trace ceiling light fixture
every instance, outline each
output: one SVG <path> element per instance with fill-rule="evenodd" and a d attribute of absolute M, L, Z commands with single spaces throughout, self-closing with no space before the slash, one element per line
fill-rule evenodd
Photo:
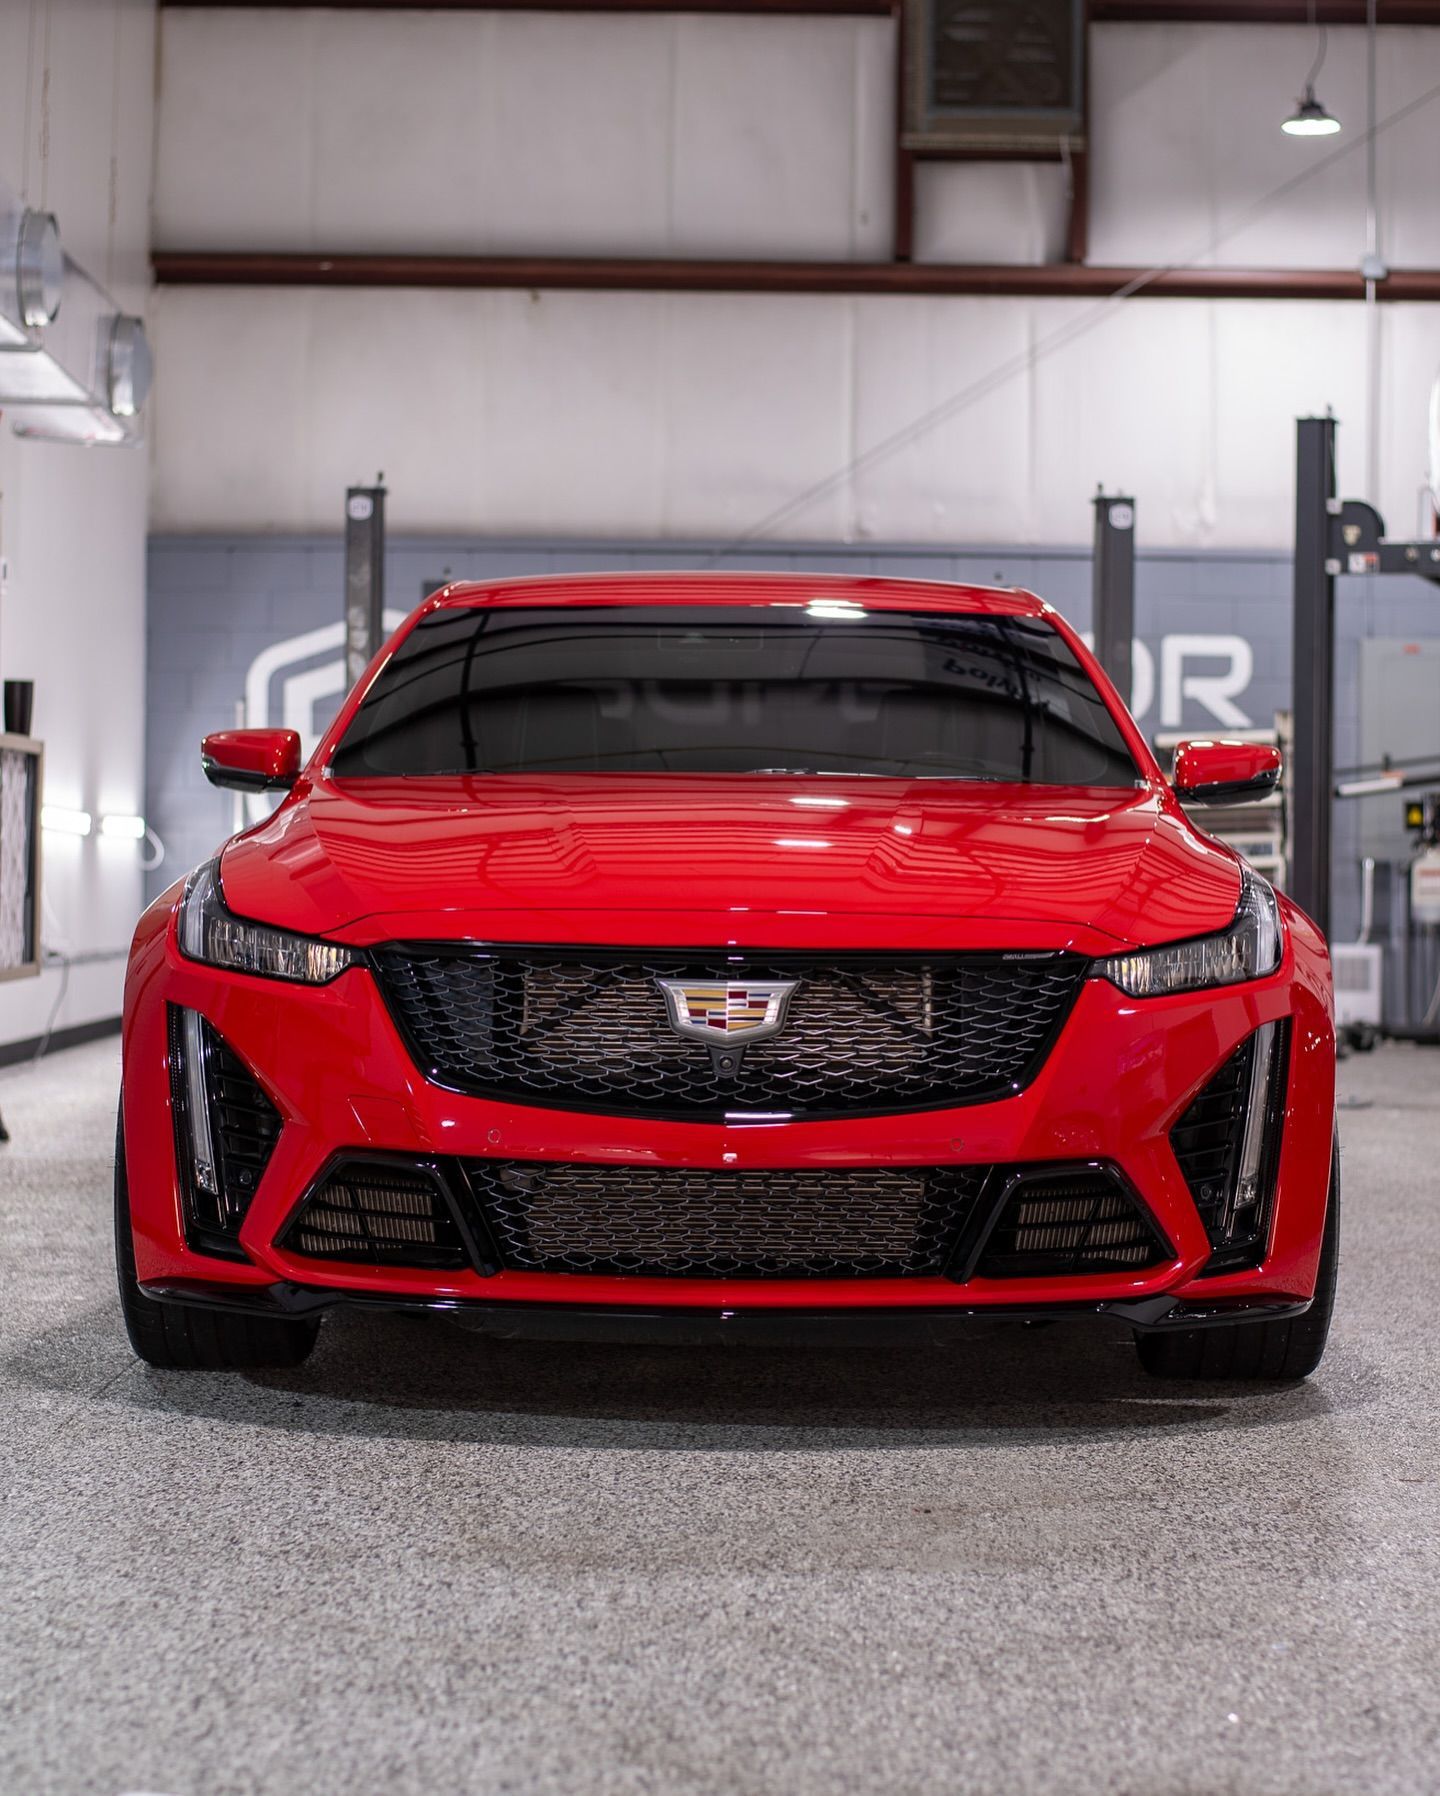
<path fill-rule="evenodd" d="M 1314 84 L 1324 64 L 1327 47 L 1326 29 L 1319 24 L 1317 53 L 1305 82 L 1303 94 L 1294 113 L 1282 122 L 1281 130 L 1292 136 L 1327 136 L 1340 132 L 1342 125 L 1315 96 Z M 1315 0 L 1309 0 L 1308 19 L 1311 26 L 1317 26 Z"/>

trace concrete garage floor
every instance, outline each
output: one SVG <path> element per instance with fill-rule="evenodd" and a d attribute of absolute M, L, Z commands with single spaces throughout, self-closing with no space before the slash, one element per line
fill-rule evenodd
<path fill-rule="evenodd" d="M 331 1319 L 308 1366 L 265 1376 L 156 1375 L 130 1358 L 112 1294 L 108 1181 L 118 1055 L 108 1042 L 0 1075 L 0 1104 L 16 1138 L 0 1152 L 0 1418 L 9 1488 L 0 1526 L 0 1790 L 11 1796 L 331 1792 L 734 1791 L 1413 1792 L 1440 1788 L 1440 1473 L 1434 1396 L 1440 1377 L 1434 1281 L 1440 1260 L 1440 1053 L 1394 1046 L 1343 1066 L 1346 1210 L 1341 1309 L 1329 1359 L 1311 1385 L 1259 1393 L 1150 1384 L 1122 1338 L 1074 1324 L 991 1339 L 959 1352 L 792 1358 L 766 1353 L 487 1345 L 438 1321 Z"/>

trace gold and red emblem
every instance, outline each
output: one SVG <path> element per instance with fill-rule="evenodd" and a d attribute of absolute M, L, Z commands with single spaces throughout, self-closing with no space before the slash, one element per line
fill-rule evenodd
<path fill-rule="evenodd" d="M 799 981 L 692 981 L 660 979 L 656 981 L 666 1000 L 670 1024 L 680 1034 L 714 1044 L 732 1041 L 749 1043 L 775 1035 L 784 1025 L 788 1004 Z"/>

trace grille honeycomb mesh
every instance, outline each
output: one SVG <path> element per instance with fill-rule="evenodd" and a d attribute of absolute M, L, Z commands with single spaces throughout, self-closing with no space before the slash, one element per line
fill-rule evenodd
<path fill-rule="evenodd" d="M 944 1271 L 961 1228 L 977 1202 L 988 1168 L 729 1171 L 478 1161 L 466 1163 L 466 1172 L 507 1267 L 534 1271 L 735 1278 L 937 1276 Z"/>
<path fill-rule="evenodd" d="M 387 999 L 420 1067 L 450 1088 L 557 1106 L 712 1117 L 741 1111 L 870 1114 L 984 1100 L 1012 1092 L 1031 1078 L 1076 995 L 1087 963 L 1064 953 L 1032 958 L 985 955 L 874 962 L 844 957 L 672 958 L 570 957 L 537 951 L 476 953 L 418 945 L 380 951 L 376 961 Z M 783 1033 L 748 1047 L 737 1077 L 718 1075 L 705 1045 L 672 1030 L 658 979 L 705 981 L 796 980 Z"/>

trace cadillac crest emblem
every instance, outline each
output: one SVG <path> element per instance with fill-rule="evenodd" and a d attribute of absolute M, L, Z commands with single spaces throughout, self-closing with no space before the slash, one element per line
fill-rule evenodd
<path fill-rule="evenodd" d="M 695 981 L 660 979 L 656 982 L 665 998 L 670 1026 L 680 1035 L 707 1043 L 716 1072 L 727 1075 L 738 1073 L 745 1047 L 778 1034 L 784 1026 L 790 1000 L 800 981 Z"/>

